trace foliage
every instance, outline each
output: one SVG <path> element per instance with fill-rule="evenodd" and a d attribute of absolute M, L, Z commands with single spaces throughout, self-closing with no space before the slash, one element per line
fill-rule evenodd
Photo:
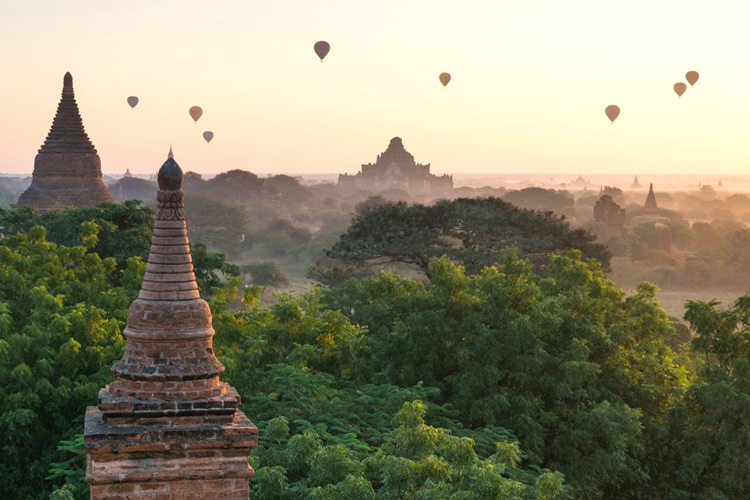
<path fill-rule="evenodd" d="M 257 449 L 253 458 L 259 469 L 253 482 L 253 498 L 284 499 L 300 498 L 329 499 L 360 498 L 364 499 L 475 498 L 519 499 L 524 498 L 556 498 L 563 492 L 562 475 L 545 471 L 538 475 L 534 483 L 527 485 L 508 476 L 514 472 L 521 455 L 514 443 L 497 443 L 497 452 L 487 458 L 479 458 L 473 448 L 473 439 L 453 436 L 448 430 L 424 424 L 426 406 L 418 401 L 404 404 L 393 418 L 394 429 L 386 434 L 387 442 L 375 453 L 364 455 L 344 445 L 327 443 L 314 432 L 299 433 L 288 437 L 288 421 L 282 416 L 269 421 L 267 440 Z"/>
<path fill-rule="evenodd" d="M 68 247 L 87 245 L 86 238 L 90 237 L 85 228 L 85 222 L 94 222 L 97 227 L 96 241 L 91 249 L 103 259 L 114 258 L 118 272 L 109 273 L 108 278 L 115 285 L 123 285 L 120 280 L 124 277 L 130 279 L 130 286 L 137 290 L 141 284 L 133 281 L 132 266 L 137 265 L 133 262 L 129 263 L 130 258 L 140 258 L 142 263 L 147 259 L 153 234 L 154 216 L 150 209 L 142 206 L 140 201 L 127 201 L 120 204 L 105 204 L 89 208 L 81 207 L 42 212 L 35 211 L 28 207 L 16 206 L 7 210 L 0 209 L 0 234 L 10 235 L 18 233 L 29 233 L 36 225 L 45 227 L 47 240 Z M 221 276 L 235 276 L 239 274 L 239 268 L 226 262 L 225 255 L 209 252 L 205 244 L 195 243 L 191 246 L 193 253 L 193 261 L 197 281 L 201 292 L 205 295 L 210 294 L 211 289 L 221 283 Z M 146 266 L 142 266 L 141 275 Z"/>
<path fill-rule="evenodd" d="M 214 288 L 222 285 L 222 280 L 218 273 L 220 273 L 225 277 L 239 276 L 239 267 L 233 264 L 227 262 L 224 254 L 215 253 L 209 252 L 205 244 L 201 243 L 191 243 L 190 246 L 195 277 L 200 291 L 203 296 L 210 296 Z"/>
<path fill-rule="evenodd" d="M 114 257 L 120 270 L 125 267 L 127 259 L 134 256 L 147 257 L 152 235 L 154 216 L 151 210 L 143 206 L 140 201 L 127 201 L 120 204 L 105 204 L 94 207 L 82 207 L 40 212 L 27 207 L 17 206 L 7 210 L 0 210 L 0 232 L 4 234 L 29 233 L 34 226 L 43 226 L 46 230 L 48 241 L 70 247 L 83 244 L 84 235 L 81 229 L 83 222 L 94 221 L 98 228 L 98 240 L 93 249 L 101 258 Z"/>
<path fill-rule="evenodd" d="M 562 190 L 547 189 L 536 187 L 530 187 L 514 191 L 510 191 L 502 196 L 504 200 L 518 207 L 543 212 L 554 212 L 556 215 L 569 218 L 575 216 L 575 199 L 569 192 Z"/>
<path fill-rule="evenodd" d="M 119 331 L 124 325 L 130 299 L 123 289 L 112 286 L 117 268 L 115 258 L 102 259 L 94 250 L 98 244 L 98 226 L 92 222 L 83 222 L 79 236 L 85 246 L 61 246 L 48 241 L 44 227 L 34 226 L 28 234 L 20 233 L 0 239 L 0 380 L 4 381 L 0 386 L 0 473 L 3 477 L 0 492 L 2 498 L 35 498 L 43 494 L 42 485 L 51 463 L 59 461 L 63 455 L 54 448 L 59 440 L 71 438 L 82 426 L 85 407 L 95 403 L 99 388 L 111 380 L 110 366 L 122 355 L 124 343 Z"/>
<path fill-rule="evenodd" d="M 579 248 L 587 258 L 595 258 L 608 267 L 610 255 L 604 246 L 594 242 L 594 237 L 582 229 L 571 229 L 568 224 L 551 214 L 518 208 L 498 198 L 461 198 L 453 201 L 441 200 L 430 206 L 397 202 L 360 205 L 349 229 L 327 253 L 327 257 L 373 269 L 399 263 L 413 266 L 429 275 L 429 264 L 433 258 L 446 255 L 453 261 L 463 265 L 469 274 L 477 274 L 483 267 L 497 263 L 498 252 L 512 246 L 517 247 L 520 255 L 529 260 L 540 270 L 549 263 L 549 255 Z"/>
<path fill-rule="evenodd" d="M 242 271 L 250 273 L 252 283 L 257 285 L 279 287 L 289 285 L 289 278 L 283 271 L 277 262 L 260 262 L 258 263 L 251 263 L 242 267 Z"/>
<path fill-rule="evenodd" d="M 420 382 L 441 389 L 440 403 L 447 403 L 459 410 L 461 421 L 468 426 L 502 425 L 514 431 L 530 459 L 565 473 L 580 497 L 606 494 L 611 498 L 646 484 L 650 465 L 643 451 L 652 433 L 657 431 L 686 382 L 685 370 L 676 365 L 675 355 L 664 343 L 673 333 L 668 317 L 655 302 L 653 287 L 644 285 L 630 298 L 605 277 L 597 265 L 581 262 L 579 252 L 551 258 L 548 279 L 534 274 L 530 265 L 507 252 L 500 265 L 470 276 L 444 258 L 431 263 L 431 282 L 421 283 L 384 273 L 369 280 L 351 281 L 332 292 L 330 307 L 342 310 L 352 322 L 368 327 L 366 340 L 374 362 L 365 376 L 404 387 Z"/>
<path fill-rule="evenodd" d="M 211 248 L 230 255 L 236 255 L 248 232 L 248 217 L 243 208 L 239 206 L 221 201 L 223 198 L 216 199 L 203 196 L 191 195 L 186 201 L 186 214 L 188 231 L 192 240 L 202 242 Z"/>
<path fill-rule="evenodd" d="M 693 350 L 706 361 L 698 375 L 687 391 L 685 398 L 676 406 L 671 419 L 672 429 L 671 443 L 673 448 L 681 451 L 677 454 L 671 454 L 668 458 L 674 465 L 673 475 L 668 481 L 671 487 L 667 489 L 670 498 L 748 498 L 750 494 L 750 424 L 747 419 L 750 407 L 750 296 L 739 297 L 734 305 L 725 309 L 718 309 L 718 302 L 687 302 L 685 317 L 697 335 L 693 341 Z"/>

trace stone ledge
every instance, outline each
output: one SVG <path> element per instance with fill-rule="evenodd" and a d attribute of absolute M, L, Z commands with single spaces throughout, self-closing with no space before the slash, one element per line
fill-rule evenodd
<path fill-rule="evenodd" d="M 135 425 L 111 427 L 104 420 L 104 415 L 98 407 L 88 407 L 84 427 L 85 451 L 93 460 L 113 460 L 117 454 L 124 460 L 136 460 L 156 456 L 184 458 L 207 458 L 224 456 L 228 458 L 240 456 L 247 457 L 258 441 L 258 430 L 242 411 L 237 410 L 230 422 L 225 423 L 176 426 L 157 426 Z"/>

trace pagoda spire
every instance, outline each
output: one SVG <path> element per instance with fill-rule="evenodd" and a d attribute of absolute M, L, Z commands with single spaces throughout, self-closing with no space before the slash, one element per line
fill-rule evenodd
<path fill-rule="evenodd" d="M 97 152 L 85 131 L 79 109 L 75 98 L 72 75 L 68 72 L 64 76 L 62 95 L 53 123 L 44 143 L 39 150 L 39 153 L 85 153 L 96 154 Z"/>
<path fill-rule="evenodd" d="M 647 196 L 647 199 L 644 206 L 644 213 L 652 213 L 657 212 L 658 208 L 653 189 L 653 184 L 651 183 L 649 188 L 649 192 Z"/>
<path fill-rule="evenodd" d="M 151 248 L 140 294 L 130 307 L 123 335 L 126 339 L 125 354 L 111 369 L 118 379 L 99 391 L 99 405 L 86 411 L 85 446 L 89 463 L 87 479 L 92 486 L 92 499 L 107 498 L 119 491 L 142 492 L 127 498 L 146 499 L 153 492 L 168 494 L 168 498 L 187 498 L 187 494 L 196 494 L 203 498 L 220 498 L 231 492 L 230 498 L 248 498 L 248 478 L 254 474 L 247 461 L 248 454 L 257 443 L 257 430 L 240 409 L 240 397 L 235 389 L 218 378 L 225 368 L 215 356 L 212 341 L 214 334 L 209 306 L 200 296 L 194 272 L 186 228 L 182 170 L 171 153 L 158 172 L 157 209 Z M 132 483 L 132 489 L 122 489 L 122 483 Z"/>
<path fill-rule="evenodd" d="M 85 131 L 74 92 L 72 75 L 68 72 L 64 75 L 62 94 L 51 128 L 34 161 L 32 184 L 20 197 L 18 203 L 42 210 L 47 210 L 59 205 L 93 206 L 102 203 L 113 203 L 112 195 L 102 183 L 101 161 L 96 150 Z"/>

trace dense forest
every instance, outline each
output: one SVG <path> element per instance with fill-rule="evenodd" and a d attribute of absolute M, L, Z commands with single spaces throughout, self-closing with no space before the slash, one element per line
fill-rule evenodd
<path fill-rule="evenodd" d="M 724 307 L 715 302 L 686 303 L 684 320 L 690 329 L 668 317 L 657 302 L 654 285 L 644 283 L 628 294 L 605 276 L 611 253 L 590 234 L 549 213 L 522 209 L 496 198 L 460 199 L 434 204 L 408 205 L 382 198 L 360 204 L 351 223 L 326 245 L 327 257 L 310 272 L 337 278 L 293 294 L 280 292 L 270 299 L 258 281 L 279 279 L 278 268 L 232 264 L 211 241 L 212 231 L 234 231 L 232 225 L 211 227 L 199 213 L 188 213 L 194 242 L 206 235 L 210 245 L 192 245 L 199 285 L 213 312 L 216 352 L 227 369 L 223 377 L 241 392 L 244 410 L 260 430 L 260 446 L 251 454 L 253 499 L 412 498 L 671 499 L 746 498 L 750 493 L 750 428 L 745 416 L 750 409 L 749 298 Z M 153 212 L 135 201 L 122 204 L 39 213 L 23 208 L 0 210 L 0 381 L 0 465 L 2 498 L 87 499 L 81 434 L 85 406 L 95 404 L 98 389 L 113 379 L 109 367 L 122 356 L 127 308 L 139 289 L 152 232 Z M 386 257 L 394 261 L 399 274 L 378 269 Z M 289 232 L 268 230 L 290 238 L 301 225 L 290 224 Z M 382 220 L 399 221 L 384 228 Z"/>

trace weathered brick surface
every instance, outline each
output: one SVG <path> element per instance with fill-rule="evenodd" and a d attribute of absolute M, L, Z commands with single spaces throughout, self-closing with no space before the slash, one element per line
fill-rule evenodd
<path fill-rule="evenodd" d="M 99 391 L 99 406 L 88 408 L 84 433 L 87 458 L 87 479 L 91 486 L 91 499 L 182 499 L 196 498 L 248 499 L 248 479 L 254 473 L 246 461 L 250 452 L 257 444 L 257 429 L 239 409 L 241 400 L 236 390 L 218 378 L 225 368 L 216 358 L 212 345 L 213 331 L 209 306 L 200 298 L 189 251 L 182 192 L 177 190 L 182 183 L 181 170 L 170 157 L 159 172 L 158 208 L 151 250 L 141 292 L 130 308 L 125 330 L 126 349 L 122 359 L 112 368 L 117 379 Z"/>

